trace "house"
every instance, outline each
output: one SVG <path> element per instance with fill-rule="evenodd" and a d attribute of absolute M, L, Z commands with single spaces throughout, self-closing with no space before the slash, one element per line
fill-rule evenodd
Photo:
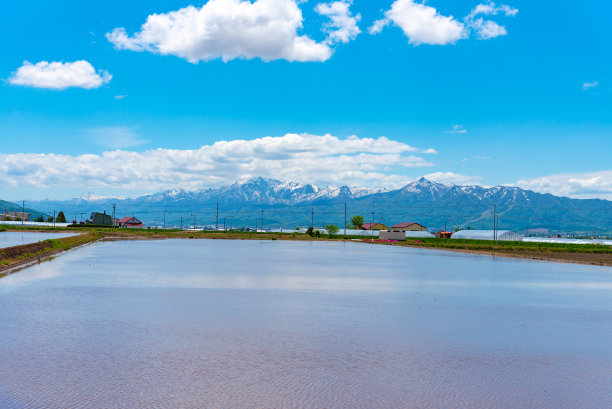
<path fill-rule="evenodd" d="M 417 223 L 411 222 L 402 222 L 391 227 L 392 232 L 393 231 L 402 231 L 404 232 L 409 231 L 426 231 L 426 227 Z"/>
<path fill-rule="evenodd" d="M 99 225 L 104 225 L 111 226 L 112 224 L 112 219 L 111 215 L 107 215 L 106 212 L 102 213 L 94 212 L 92 212 L 89 219 L 84 223 L 88 224 Z"/>
<path fill-rule="evenodd" d="M 30 213 L 18 212 L 7 212 L 5 209 L 4 213 L 0 213 L 0 220 L 7 221 L 30 221 L 31 214 Z"/>
<path fill-rule="evenodd" d="M 383 224 L 379 223 L 364 223 L 361 228 L 363 230 L 389 230 L 389 228 Z"/>
<path fill-rule="evenodd" d="M 143 223 L 139 220 L 134 217 L 123 217 L 117 221 L 117 225 L 122 228 L 141 228 L 143 227 Z"/>

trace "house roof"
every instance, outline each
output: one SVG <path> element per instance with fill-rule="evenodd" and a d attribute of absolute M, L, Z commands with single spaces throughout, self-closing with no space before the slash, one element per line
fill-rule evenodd
<path fill-rule="evenodd" d="M 124 217 L 120 219 L 117 221 L 120 223 L 141 224 L 143 223 L 134 217 Z"/>
<path fill-rule="evenodd" d="M 394 228 L 401 228 L 408 227 L 412 225 L 418 225 L 422 227 L 425 227 L 418 223 L 412 222 L 404 222 L 397 224 L 391 227 Z"/>
<path fill-rule="evenodd" d="M 378 226 L 382 226 L 383 229 L 389 229 L 384 224 L 380 223 L 365 223 L 362 225 L 362 229 L 367 230 L 373 229 Z"/>

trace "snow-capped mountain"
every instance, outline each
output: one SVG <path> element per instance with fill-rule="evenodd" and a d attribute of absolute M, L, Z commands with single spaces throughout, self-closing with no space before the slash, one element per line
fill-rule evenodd
<path fill-rule="evenodd" d="M 235 226 L 255 224 L 255 215 L 264 210 L 268 226 L 310 225 L 314 211 L 316 224 L 323 225 L 330 222 L 343 226 L 345 205 L 349 216 L 359 214 L 391 225 L 404 221 L 414 221 L 430 227 L 488 228 L 492 226 L 494 205 L 500 227 L 511 229 L 544 228 L 560 231 L 612 231 L 612 220 L 606 216 L 612 212 L 612 202 L 604 200 L 579 200 L 538 193 L 511 186 L 484 187 L 476 185 L 460 186 L 449 183 L 438 183 L 422 178 L 397 189 L 338 186 L 321 187 L 314 185 L 258 177 L 239 181 L 225 187 L 188 191 L 179 188 L 131 199 L 114 198 L 89 193 L 70 201 L 47 203 L 28 202 L 28 206 L 48 212 L 61 209 L 63 203 L 69 204 L 72 212 L 110 211 L 113 203 L 117 206 L 118 214 L 140 215 L 141 220 L 151 225 L 165 216 L 167 222 L 177 225 L 182 218 L 195 217 L 202 224 L 215 224 L 218 204 L 220 217 L 231 217 Z"/>

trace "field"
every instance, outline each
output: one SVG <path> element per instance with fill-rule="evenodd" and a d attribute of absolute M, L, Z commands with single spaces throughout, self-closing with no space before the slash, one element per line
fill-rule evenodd
<path fill-rule="evenodd" d="M 42 261 L 64 251 L 99 240 L 105 241 L 174 239 L 223 239 L 246 240 L 284 240 L 307 241 L 337 241 L 348 240 L 359 241 L 368 244 L 414 247 L 435 249 L 541 260 L 597 265 L 612 266 L 612 246 L 579 244 L 516 242 L 498 242 L 479 240 L 419 239 L 409 239 L 403 242 L 386 242 L 342 235 L 314 237 L 305 234 L 295 233 L 284 234 L 276 233 L 262 233 L 231 231 L 224 232 L 142 229 L 78 228 L 72 231 L 84 233 L 77 236 L 12 247 L 12 248 L 0 250 L 0 274 L 38 261 Z M 63 228 L 14 228 L 3 229 L 7 231 L 66 232 Z"/>

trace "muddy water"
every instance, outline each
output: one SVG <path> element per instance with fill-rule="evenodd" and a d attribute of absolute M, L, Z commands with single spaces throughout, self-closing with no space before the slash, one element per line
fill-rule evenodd
<path fill-rule="evenodd" d="M 13 246 L 28 244 L 50 239 L 57 239 L 76 235 L 76 233 L 41 233 L 19 232 L 0 232 L 0 248 L 12 247 Z"/>
<path fill-rule="evenodd" d="M 612 408 L 612 269 L 350 243 L 298 243 L 275 241 L 172 240 L 148 242 L 115 242 L 94 244 L 0 280 L 0 408 L 128 407 L 289 408 L 452 408 L 499 407 Z"/>

